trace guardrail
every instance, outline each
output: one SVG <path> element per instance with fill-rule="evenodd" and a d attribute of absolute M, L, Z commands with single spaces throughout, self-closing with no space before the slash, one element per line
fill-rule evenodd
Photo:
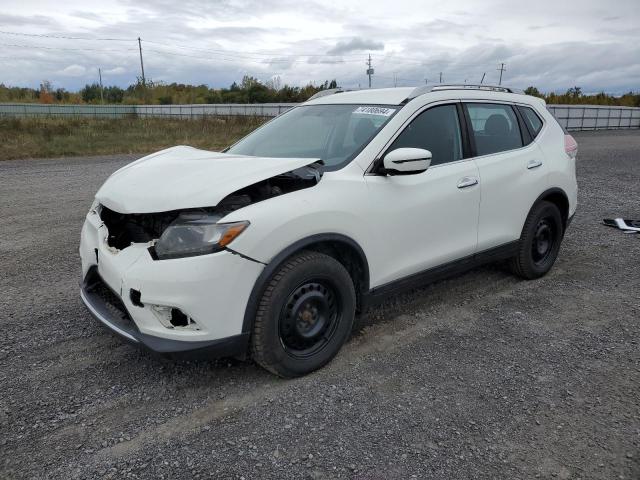
<path fill-rule="evenodd" d="M 266 103 L 264 104 L 201 104 L 179 105 L 69 105 L 47 104 L 0 104 L 0 117 L 31 117 L 36 116 L 114 118 L 134 116 L 142 117 L 195 118 L 206 116 L 249 116 L 274 117 L 297 105 L 293 103 Z M 549 110 L 555 115 L 561 125 L 568 130 L 632 129 L 640 128 L 640 108 L 612 106 L 577 105 L 548 105 Z"/>

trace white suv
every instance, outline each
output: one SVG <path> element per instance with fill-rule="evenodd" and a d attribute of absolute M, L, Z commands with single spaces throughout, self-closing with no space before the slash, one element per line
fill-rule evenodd
<path fill-rule="evenodd" d="M 527 280 L 543 276 L 553 265 L 566 229 L 576 209 L 575 140 L 564 132 L 541 100 L 503 87 L 471 86 L 440 86 L 351 91 L 326 91 L 269 122 L 220 154 L 181 145 L 144 157 L 115 172 L 99 190 L 82 229 L 80 252 L 82 263 L 82 299 L 93 315 L 128 340 L 165 354 L 188 351 L 213 356 L 250 356 L 263 367 L 281 376 L 298 376 L 323 366 L 335 356 L 351 332 L 356 311 L 385 296 L 488 261 L 510 259 L 514 272 Z"/>

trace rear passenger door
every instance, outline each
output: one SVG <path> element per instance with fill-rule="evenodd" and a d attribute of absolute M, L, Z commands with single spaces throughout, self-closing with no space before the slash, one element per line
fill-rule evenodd
<path fill-rule="evenodd" d="M 478 252 L 519 240 L 525 219 L 532 205 L 544 188 L 547 171 L 541 151 L 534 141 L 522 115 L 515 105 L 505 103 L 465 102 L 464 107 L 476 162 L 479 170 L 481 193 L 478 232 Z"/>

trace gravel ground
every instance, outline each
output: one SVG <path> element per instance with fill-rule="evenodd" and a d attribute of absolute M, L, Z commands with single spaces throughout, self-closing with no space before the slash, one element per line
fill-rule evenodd
<path fill-rule="evenodd" d="M 0 478 L 343 478 L 366 479 L 409 478 L 640 478 L 640 237 L 598 225 L 603 217 L 640 217 L 640 132 L 577 133 L 580 148 L 579 163 L 580 206 L 553 271 L 545 278 L 530 282 L 515 279 L 499 266 L 485 267 L 393 299 L 360 317 L 357 331 L 338 357 L 325 369 L 298 380 L 280 380 L 250 363 L 230 360 L 205 362 L 171 362 L 146 354 L 112 336 L 87 314 L 78 297 L 79 258 L 77 252 L 80 227 L 95 191 L 108 174 L 135 157 L 102 157 L 0 162 L 0 329 Z"/>

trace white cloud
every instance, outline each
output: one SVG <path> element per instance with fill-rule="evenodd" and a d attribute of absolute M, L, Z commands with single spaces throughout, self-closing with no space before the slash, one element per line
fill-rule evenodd
<path fill-rule="evenodd" d="M 36 86 L 45 78 L 72 90 L 97 77 L 97 67 L 102 67 L 106 84 L 116 83 L 123 86 L 133 83 L 140 74 L 137 37 L 141 36 L 146 78 L 165 81 L 225 86 L 247 74 L 266 80 L 278 74 L 284 83 L 299 85 L 311 79 L 317 83 L 336 78 L 344 87 L 367 83 L 364 61 L 371 52 L 375 67 L 374 86 L 390 86 L 398 79 L 398 84 L 408 85 L 436 79 L 442 70 L 445 82 L 478 81 L 486 71 L 486 82 L 496 82 L 498 62 L 506 62 L 505 82 L 522 88 L 532 84 L 544 90 L 565 89 L 579 81 L 583 91 L 604 90 L 615 94 L 638 88 L 639 57 L 635 46 L 640 45 L 640 11 L 637 0 L 619 0 L 605 4 L 600 0 L 541 0 L 523 3 L 510 0 L 397 0 L 354 0 L 338 3 L 309 0 L 217 0 L 213 9 L 209 0 L 150 0 L 141 5 L 138 0 L 71 0 L 60 4 L 46 18 L 33 12 L 42 12 L 42 0 L 24 0 L 3 6 L 0 22 L 6 25 L 2 30 L 38 34 L 53 34 L 70 37 L 122 39 L 127 41 L 87 40 L 0 35 L 0 83 Z"/>
<path fill-rule="evenodd" d="M 66 67 L 58 72 L 59 75 L 64 76 L 75 77 L 79 77 L 83 76 L 86 72 L 86 68 L 83 66 L 75 64 Z"/>
<path fill-rule="evenodd" d="M 103 69 L 103 74 L 108 75 L 121 75 L 126 73 L 128 71 L 123 67 L 120 66 L 112 68 L 104 70 Z"/>
<path fill-rule="evenodd" d="M 330 49 L 327 53 L 339 55 L 351 52 L 360 51 L 376 51 L 384 49 L 384 44 L 381 42 L 370 40 L 358 37 L 355 37 L 345 41 L 338 41 L 334 47 Z"/>

